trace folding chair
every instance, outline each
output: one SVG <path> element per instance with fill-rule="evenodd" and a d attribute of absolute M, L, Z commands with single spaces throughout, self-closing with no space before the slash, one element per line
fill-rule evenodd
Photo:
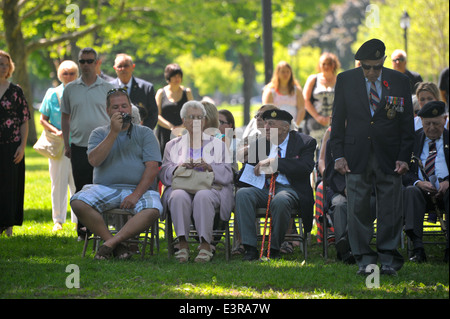
<path fill-rule="evenodd" d="M 231 237 L 229 227 L 229 221 L 224 221 L 220 219 L 220 208 L 215 209 L 215 217 L 213 231 L 213 240 L 210 244 L 214 245 L 223 244 L 225 249 L 225 257 L 227 262 L 231 259 Z M 174 247 L 178 242 L 178 238 L 174 238 L 173 226 L 170 211 L 167 212 L 166 225 L 165 227 L 166 231 L 166 237 L 168 241 L 168 257 L 171 258 L 174 254 Z M 198 234 L 196 230 L 193 221 L 190 227 L 189 238 L 188 243 L 199 243 L 200 241 Z"/>
<path fill-rule="evenodd" d="M 304 226 L 300 214 L 299 210 L 295 209 L 291 211 L 291 216 L 294 220 L 293 229 L 297 227 L 297 222 L 299 228 L 297 233 L 286 234 L 284 239 L 287 241 L 298 241 L 302 243 L 301 248 L 303 252 L 305 261 L 307 258 L 307 249 L 308 233 L 304 230 Z M 265 219 L 266 213 L 266 208 L 256 208 L 256 220 L 259 221 L 260 231 L 258 235 L 257 233 L 257 238 L 260 243 L 263 237 L 263 230 L 261 230 L 261 226 L 265 223 L 264 222 L 260 223 L 261 219 Z M 266 238 L 268 238 L 267 236 L 266 234 Z"/>
<path fill-rule="evenodd" d="M 426 213 L 424 217 L 423 230 L 423 238 L 427 238 L 430 240 L 423 240 L 423 244 L 438 244 L 445 245 L 447 242 L 446 221 L 448 216 L 444 214 L 441 218 L 439 215 L 435 223 L 429 221 L 429 214 L 434 212 L 431 211 Z M 406 235 L 407 241 L 407 246 L 406 244 L 408 256 L 410 257 L 412 256 L 413 246 L 412 242 Z M 445 240 L 436 240 L 437 237 L 443 237 Z"/>
<path fill-rule="evenodd" d="M 150 241 L 150 255 L 153 255 L 154 249 L 155 236 L 158 236 L 158 220 L 152 226 L 143 233 L 133 238 L 126 240 L 125 243 L 133 244 L 138 244 L 140 247 L 139 251 L 142 259 L 144 259 L 146 247 Z M 117 233 L 123 225 L 121 218 L 126 220 L 134 214 L 126 210 L 118 209 L 111 209 L 113 210 L 106 211 L 102 213 L 103 218 L 107 227 L 114 236 Z M 86 234 L 82 253 L 82 257 L 85 257 L 86 252 L 89 242 L 89 241 L 93 241 L 93 251 L 96 252 L 102 240 L 99 236 Z M 149 241 L 149 232 L 151 236 Z"/>

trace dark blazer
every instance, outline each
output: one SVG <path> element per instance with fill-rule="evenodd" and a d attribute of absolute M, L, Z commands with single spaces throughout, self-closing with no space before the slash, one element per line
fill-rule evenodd
<path fill-rule="evenodd" d="M 155 127 L 158 121 L 158 110 L 155 98 L 155 91 L 152 83 L 146 81 L 142 79 L 132 76 L 131 82 L 132 80 L 130 95 L 130 99 L 133 104 L 137 106 L 145 109 L 147 115 L 142 124 L 154 130 Z M 117 78 L 110 82 L 115 88 L 119 88 L 119 82 L 118 78 Z"/>
<path fill-rule="evenodd" d="M 361 67 L 338 74 L 336 82 L 332 121 L 332 128 L 330 137 L 332 152 L 335 159 L 345 157 L 352 173 L 361 174 L 367 165 L 372 146 L 381 169 L 387 174 L 394 174 L 395 164 L 397 160 L 409 163 L 413 149 L 414 139 L 414 130 L 412 100 L 408 78 L 402 73 L 382 67 L 382 93 L 380 106 L 372 118 L 370 108 L 365 78 Z M 394 119 L 387 118 L 386 102 L 386 96 L 404 97 L 404 112 L 396 112 Z"/>
<path fill-rule="evenodd" d="M 413 185 L 415 181 L 419 180 L 419 174 L 418 176 L 419 167 L 417 161 L 411 161 L 410 163 L 409 170 L 402 178 L 404 186 L 408 186 Z M 415 132 L 414 152 L 415 156 L 420 157 L 421 153 L 422 153 L 426 136 L 422 128 Z M 444 143 L 444 153 L 447 165 L 449 165 L 449 141 L 448 130 L 444 129 L 443 137 Z M 449 176 L 445 176 L 444 180 L 449 180 Z M 425 163 L 422 164 L 425 165 Z"/>
<path fill-rule="evenodd" d="M 316 148 L 316 140 L 309 136 L 295 131 L 290 131 L 286 154 L 285 158 L 278 159 L 278 171 L 286 176 L 291 186 L 298 194 L 301 213 L 306 233 L 310 231 L 312 227 L 314 199 L 313 192 L 310 181 L 310 175 L 314 168 L 314 156 Z M 256 161 L 248 164 L 256 165 L 260 161 L 266 159 L 270 153 L 271 145 L 263 136 L 260 142 L 256 141 L 249 146 L 249 158 L 251 158 L 250 154 L 256 154 Z M 266 143 L 266 153 L 260 158 L 258 153 L 258 143 Z"/>

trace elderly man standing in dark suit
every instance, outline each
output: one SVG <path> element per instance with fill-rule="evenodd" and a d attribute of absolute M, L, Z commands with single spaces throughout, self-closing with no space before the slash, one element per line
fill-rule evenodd
<path fill-rule="evenodd" d="M 153 84 L 142 79 L 133 76 L 135 65 L 129 55 L 121 53 L 122 54 L 117 54 L 114 65 L 114 68 L 118 77 L 114 80 L 110 82 L 115 88 L 126 88 L 132 103 L 139 108 L 141 117 L 143 121 L 143 125 L 155 130 L 154 129 L 158 121 L 158 110 L 155 98 L 155 92 Z"/>
<path fill-rule="evenodd" d="M 382 67 L 386 58 L 384 43 L 377 39 L 372 39 L 363 44 L 354 57 L 361 62 L 361 67 L 344 72 L 338 75 L 336 83 L 330 142 L 335 163 L 335 169 L 346 176 L 348 207 L 348 233 L 351 249 L 359 267 L 357 274 L 368 274 L 368 265 L 381 263 L 381 274 L 395 275 L 405 261 L 398 251 L 403 223 L 402 204 L 402 181 L 401 176 L 407 172 L 413 148 L 414 140 L 413 112 L 410 88 L 408 78 L 399 72 Z M 372 237 L 373 221 L 370 212 L 370 197 L 374 188 L 376 199 L 377 231 L 376 245 L 377 251 L 373 251 L 369 245 Z"/>
<path fill-rule="evenodd" d="M 281 245 L 289 226 L 292 209 L 299 209 L 304 224 L 305 232 L 311 231 L 313 218 L 314 197 L 310 182 L 310 175 L 314 167 L 314 154 L 316 147 L 316 140 L 302 133 L 290 130 L 292 117 L 288 112 L 280 110 L 268 110 L 263 113 L 262 117 L 265 122 L 266 136 L 250 144 L 248 151 L 248 163 L 254 165 L 254 174 L 259 177 L 262 173 L 269 174 L 276 173 L 275 193 L 270 205 L 272 228 L 272 234 L 270 254 L 270 258 L 279 258 Z M 257 247 L 257 230 L 255 224 L 255 214 L 256 208 L 263 208 L 267 207 L 269 192 L 269 188 L 266 184 L 262 189 L 252 186 L 239 189 L 236 195 L 236 204 L 235 209 L 239 224 L 242 240 L 245 250 L 244 260 L 255 260 L 259 258 Z M 265 152 L 257 148 L 266 145 Z"/>
<path fill-rule="evenodd" d="M 437 206 L 441 212 L 444 211 L 447 216 L 447 245 L 444 257 L 444 261 L 448 262 L 448 223 L 449 201 L 449 172 L 448 168 L 449 160 L 449 142 L 448 131 L 445 127 L 446 120 L 445 109 L 445 103 L 440 101 L 433 101 L 424 105 L 417 115 L 422 118 L 423 129 L 417 131 L 415 137 L 414 153 L 417 158 L 412 162 L 409 172 L 403 176 L 403 182 L 406 187 L 404 190 L 404 199 L 405 231 L 408 237 L 413 242 L 413 254 L 409 261 L 418 262 L 426 262 L 426 256 L 422 241 L 424 216 L 426 211 L 435 211 Z M 423 167 L 419 169 L 419 159 Z"/>

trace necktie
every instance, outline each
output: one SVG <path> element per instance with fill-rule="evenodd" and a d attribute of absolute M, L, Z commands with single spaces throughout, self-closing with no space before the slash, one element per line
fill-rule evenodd
<path fill-rule="evenodd" d="M 281 155 L 281 148 L 279 147 L 277 147 L 277 152 L 278 158 L 279 158 L 283 157 Z"/>
<path fill-rule="evenodd" d="M 373 111 L 375 112 L 379 106 L 380 102 L 380 98 L 377 92 L 376 86 L 374 82 L 371 82 L 370 89 L 370 104 Z"/>
<path fill-rule="evenodd" d="M 437 154 L 436 145 L 436 140 L 431 140 L 433 141 L 429 142 L 429 154 L 426 160 L 425 167 L 425 171 L 428 177 L 435 174 L 435 162 Z"/>

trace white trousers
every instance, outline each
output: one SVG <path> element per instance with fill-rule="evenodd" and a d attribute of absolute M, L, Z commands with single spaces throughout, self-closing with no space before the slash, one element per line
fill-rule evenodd
<path fill-rule="evenodd" d="M 66 221 L 67 208 L 68 202 L 68 187 L 71 197 L 75 192 L 76 188 L 75 187 L 70 159 L 63 155 L 58 159 L 49 159 L 49 168 L 51 183 L 52 216 L 54 223 L 58 222 L 62 224 Z M 71 222 L 77 223 L 76 216 L 71 209 Z"/>

